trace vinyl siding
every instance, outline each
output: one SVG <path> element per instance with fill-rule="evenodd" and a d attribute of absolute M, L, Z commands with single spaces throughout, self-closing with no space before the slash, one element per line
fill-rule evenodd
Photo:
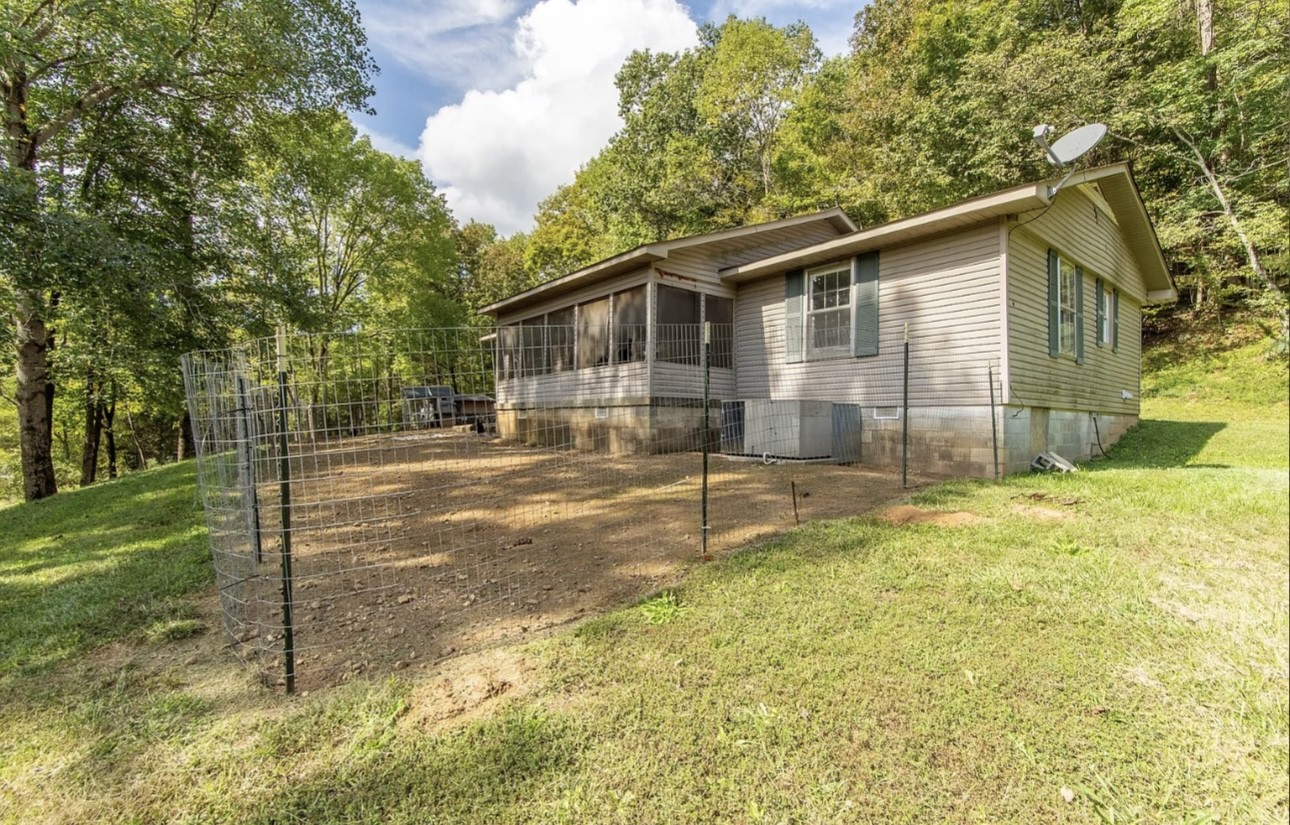
<path fill-rule="evenodd" d="M 1141 308 L 1146 286 L 1118 227 L 1098 205 L 1078 188 L 1061 190 L 1046 214 L 1020 216 L 1020 225 L 1008 238 L 1009 401 L 1013 404 L 1138 415 L 1141 380 Z M 1077 364 L 1071 355 L 1050 356 L 1048 350 L 1048 309 L 1047 252 L 1050 247 L 1083 268 L 1083 296 L 1084 364 Z M 1119 349 L 1096 345 L 1096 281 L 1098 277 L 1119 290 Z M 1131 399 L 1122 399 L 1123 390 L 1133 394 Z"/>
<path fill-rule="evenodd" d="M 738 317 L 738 295 L 734 287 L 720 282 L 718 273 L 720 269 L 794 250 L 836 237 L 836 232 L 826 225 L 813 225 L 765 233 L 753 239 L 743 238 L 739 247 L 724 249 L 697 248 L 674 251 L 666 260 L 655 263 L 659 283 L 685 288 L 692 288 L 703 293 L 736 299 L 736 336 L 740 335 Z M 671 398 L 703 398 L 703 376 L 701 370 L 690 366 L 656 362 L 653 366 L 651 393 L 654 397 Z M 713 399 L 734 398 L 736 390 L 736 371 L 724 369 L 712 369 L 710 394 Z M 738 365 L 738 345 L 736 341 L 736 370 Z"/>
<path fill-rule="evenodd" d="M 687 365 L 659 362 L 654 364 L 652 382 L 653 396 L 664 398 L 688 398 L 701 399 L 703 394 L 703 372 L 697 367 Z M 735 371 L 731 369 L 712 368 L 710 379 L 710 396 L 714 399 L 734 398 L 735 386 Z"/>
<path fill-rule="evenodd" d="M 737 398 L 812 399 L 856 403 L 867 406 L 895 406 L 901 404 L 904 324 L 910 325 L 910 404 L 916 406 L 989 404 L 988 365 L 997 368 L 1002 345 L 999 320 L 1000 249 L 996 223 L 898 248 L 879 250 L 879 355 L 866 357 L 850 357 L 785 364 L 784 317 L 784 277 L 773 277 L 742 285 L 735 299 Z"/>
<path fill-rule="evenodd" d="M 649 376 L 648 364 L 644 362 L 600 366 L 497 382 L 497 400 L 500 407 L 549 407 L 573 403 L 578 406 L 603 405 L 618 403 L 641 403 L 648 396 Z"/>

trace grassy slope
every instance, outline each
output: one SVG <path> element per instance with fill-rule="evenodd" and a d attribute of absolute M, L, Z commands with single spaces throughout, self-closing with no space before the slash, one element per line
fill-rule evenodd
<path fill-rule="evenodd" d="M 195 468 L 191 462 L 131 475 L 113 483 L 70 492 L 43 501 L 0 509 L 0 662 L 0 679 L 19 671 L 38 671 L 112 638 L 150 628 L 157 632 L 166 623 L 191 617 L 191 606 L 177 597 L 211 583 L 209 552 L 194 489 Z"/>
<path fill-rule="evenodd" d="M 150 491 L 175 505 L 133 552 L 98 533 L 132 522 L 128 501 L 101 513 L 111 496 L 28 517 L 0 511 L 28 531 L 17 553 L 0 547 L 5 616 L 38 615 L 51 635 L 13 631 L 26 669 L 9 668 L 0 720 L 0 817 L 158 821 L 1000 821 L 1023 822 L 1285 821 L 1287 813 L 1288 527 L 1285 369 L 1252 363 L 1250 349 L 1152 371 L 1142 427 L 1086 472 L 1066 477 L 1015 477 L 1003 484 L 953 483 L 926 490 L 913 500 L 922 507 L 973 512 L 984 520 L 966 527 L 890 526 L 872 517 L 809 526 L 756 550 L 698 569 L 673 597 L 618 611 L 528 648 L 543 665 L 541 688 L 452 733 L 432 733 L 408 722 L 422 681 L 356 684 L 284 703 L 230 677 L 210 679 L 226 662 L 155 671 L 62 660 L 81 648 L 170 619 L 165 609 L 130 612 L 102 595 L 158 568 L 146 548 L 179 547 L 182 571 L 200 551 L 187 470 L 169 469 L 128 479 L 136 502 Z M 102 585 L 68 593 L 36 578 L 54 546 L 35 525 L 53 523 L 79 545 L 54 552 L 76 580 L 105 575 Z M 156 604 L 200 581 L 200 574 L 162 574 Z M 64 526 L 77 517 L 94 525 L 78 537 Z M 78 553 L 101 566 L 82 570 Z M 10 592 L 27 601 L 10 611 Z"/>

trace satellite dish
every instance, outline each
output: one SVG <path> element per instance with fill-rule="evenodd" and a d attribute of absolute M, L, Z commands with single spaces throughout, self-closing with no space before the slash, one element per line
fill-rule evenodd
<path fill-rule="evenodd" d="M 1099 122 L 1080 127 L 1049 144 L 1047 138 L 1053 127 L 1044 124 L 1034 127 L 1033 138 L 1044 150 L 1050 163 L 1058 167 L 1067 167 L 1092 150 L 1106 135 L 1107 127 Z M 1058 186 L 1049 188 L 1049 196 L 1052 197 L 1070 177 L 1069 173 Z"/>
<path fill-rule="evenodd" d="M 1056 159 L 1056 165 L 1065 166 L 1077 160 L 1096 146 L 1106 136 L 1107 128 L 1104 124 L 1096 123 L 1078 128 L 1055 141 L 1049 149 L 1049 154 Z"/>

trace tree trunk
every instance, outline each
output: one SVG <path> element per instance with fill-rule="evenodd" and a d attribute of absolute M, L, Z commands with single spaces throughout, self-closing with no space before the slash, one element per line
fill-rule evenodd
<path fill-rule="evenodd" d="M 1206 58 L 1213 51 L 1215 44 L 1214 17 L 1214 0 L 1197 0 L 1197 11 L 1200 54 Z M 1206 66 L 1206 87 L 1211 93 L 1217 89 L 1217 79 L 1216 68 L 1212 62 Z"/>
<path fill-rule="evenodd" d="M 40 312 L 36 308 L 40 301 L 32 301 L 32 296 L 20 294 L 17 325 L 16 396 L 19 421 L 19 436 L 25 500 L 31 501 L 53 495 L 57 492 L 52 453 L 52 417 L 50 413 L 53 399 L 48 360 L 49 336 Z"/>
<path fill-rule="evenodd" d="M 1260 285 L 1272 298 L 1277 308 L 1282 341 L 1290 340 L 1290 302 L 1275 280 L 1266 270 L 1257 249 L 1246 233 L 1243 224 L 1227 197 L 1223 186 L 1213 166 L 1193 140 L 1177 128 L 1173 128 L 1174 135 L 1192 152 L 1192 161 L 1202 173 L 1229 223 L 1244 249 L 1250 269 Z"/>
<path fill-rule="evenodd" d="M 93 375 L 89 373 L 86 380 L 85 414 L 86 412 L 85 432 L 82 455 L 80 485 L 84 487 L 94 483 L 96 478 L 103 420 L 103 406 L 96 391 Z"/>
<path fill-rule="evenodd" d="M 115 396 L 103 410 L 103 418 L 106 437 L 106 443 L 108 462 L 108 479 L 115 479 L 118 475 L 117 453 L 114 428 L 114 423 L 116 403 Z"/>
<path fill-rule="evenodd" d="M 138 464 L 137 469 L 142 470 L 148 469 L 148 464 L 146 455 L 139 439 L 133 423 L 132 417 L 128 405 L 125 411 L 127 424 L 130 434 L 138 459 Z"/>
<path fill-rule="evenodd" d="M 189 412 L 185 410 L 180 420 L 178 444 L 177 447 L 177 460 L 183 461 L 187 456 L 195 454 L 195 449 L 194 438 L 191 419 Z"/>
<path fill-rule="evenodd" d="M 49 370 L 48 352 L 52 345 L 51 336 L 45 325 L 44 298 L 40 290 L 27 287 L 16 294 L 16 317 L 14 321 L 17 354 L 16 363 L 16 395 L 24 498 L 29 501 L 54 495 L 57 491 L 52 454 L 52 382 Z M 10 76 L 4 87 L 6 158 L 9 168 L 18 172 L 31 189 L 26 199 L 33 230 L 39 206 L 36 184 L 36 138 L 28 123 L 27 75 L 20 64 L 7 67 Z"/>

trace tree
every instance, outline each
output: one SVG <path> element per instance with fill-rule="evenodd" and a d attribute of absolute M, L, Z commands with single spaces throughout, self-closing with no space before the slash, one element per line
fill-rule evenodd
<path fill-rule="evenodd" d="M 1126 67 L 1128 78 L 1114 126 L 1137 141 L 1139 152 L 1150 160 L 1149 197 L 1163 207 L 1160 231 L 1165 242 L 1185 267 L 1184 274 L 1198 296 L 1220 293 L 1227 284 L 1248 284 L 1279 320 L 1281 341 L 1290 340 L 1290 316 L 1285 289 L 1285 257 L 1290 246 L 1285 215 L 1290 214 L 1290 181 L 1286 171 L 1290 89 L 1290 16 L 1283 5 L 1255 0 L 1218 6 L 1210 0 L 1200 0 L 1192 14 L 1179 13 L 1182 7 L 1153 0 L 1128 0 L 1120 12 L 1120 42 L 1136 44 L 1140 56 Z"/>
<path fill-rule="evenodd" d="M 454 235 L 459 265 L 456 297 L 460 304 L 471 312 L 474 320 L 484 320 L 473 314 L 483 307 L 535 286 L 539 281 L 526 266 L 525 256 L 529 243 L 528 235 L 518 233 L 508 238 L 499 237 L 494 226 L 472 220 L 455 231 Z"/>
<path fill-rule="evenodd" d="M 456 265 L 452 237 L 452 220 L 445 203 L 416 164 L 375 150 L 366 137 L 359 138 L 347 118 L 333 111 L 277 118 L 263 126 L 261 145 L 245 190 L 252 244 L 249 263 L 257 278 L 286 298 L 280 308 L 284 320 L 300 330 L 314 332 L 344 330 L 360 324 L 379 308 L 385 321 L 400 325 L 431 325 L 452 319 L 430 309 L 430 295 L 451 298 L 450 280 Z"/>
<path fill-rule="evenodd" d="M 713 35 L 712 60 L 705 70 L 699 88 L 698 111 L 724 139 L 725 162 L 733 167 L 755 168 L 758 173 L 762 198 L 771 194 L 773 184 L 772 173 L 781 126 L 803 89 L 808 77 L 819 66 L 820 54 L 810 29 L 801 22 L 780 29 L 772 26 L 763 19 L 743 20 L 731 16 Z"/>
<path fill-rule="evenodd" d="M 5 215 L 13 230 L 4 251 L 2 279 L 16 352 L 16 389 L 25 497 L 33 500 L 57 491 L 51 454 L 53 385 L 49 359 L 52 336 L 48 324 L 63 303 L 76 297 L 62 292 L 68 247 L 62 240 L 71 218 L 59 210 L 67 166 L 45 166 L 47 150 L 59 139 L 84 154 L 85 120 L 115 102 L 160 97 L 186 101 L 197 111 L 204 104 L 224 103 L 212 112 L 249 120 L 252 112 L 301 107 L 362 106 L 371 91 L 366 79 L 372 68 L 351 0 L 255 0 L 131 1 L 107 4 L 44 0 L 8 3 L 2 12 L 5 37 L 0 38 L 0 92 L 6 116 L 0 157 Z"/>
<path fill-rule="evenodd" d="M 608 146 L 580 170 L 573 183 L 560 189 L 541 204 L 526 256 L 529 268 L 549 278 L 641 244 L 734 226 L 775 214 L 778 172 L 789 167 L 783 160 L 784 126 L 820 57 L 808 27 L 798 23 L 779 30 L 760 19 L 744 21 L 731 17 L 721 26 L 704 25 L 698 47 L 677 54 L 633 52 L 616 76 L 623 127 L 611 139 Z"/>
<path fill-rule="evenodd" d="M 252 176 L 245 188 L 252 244 L 248 258 L 249 279 L 285 298 L 271 309 L 297 330 L 319 334 L 304 339 L 313 376 L 307 383 L 315 430 L 327 426 L 320 394 L 333 375 L 331 334 L 369 326 L 408 327 L 460 324 L 464 314 L 452 298 L 457 263 L 452 237 L 453 223 L 444 201 L 422 173 L 418 164 L 377 151 L 339 112 L 325 111 L 274 118 L 263 124 L 262 147 L 252 165 Z"/>

